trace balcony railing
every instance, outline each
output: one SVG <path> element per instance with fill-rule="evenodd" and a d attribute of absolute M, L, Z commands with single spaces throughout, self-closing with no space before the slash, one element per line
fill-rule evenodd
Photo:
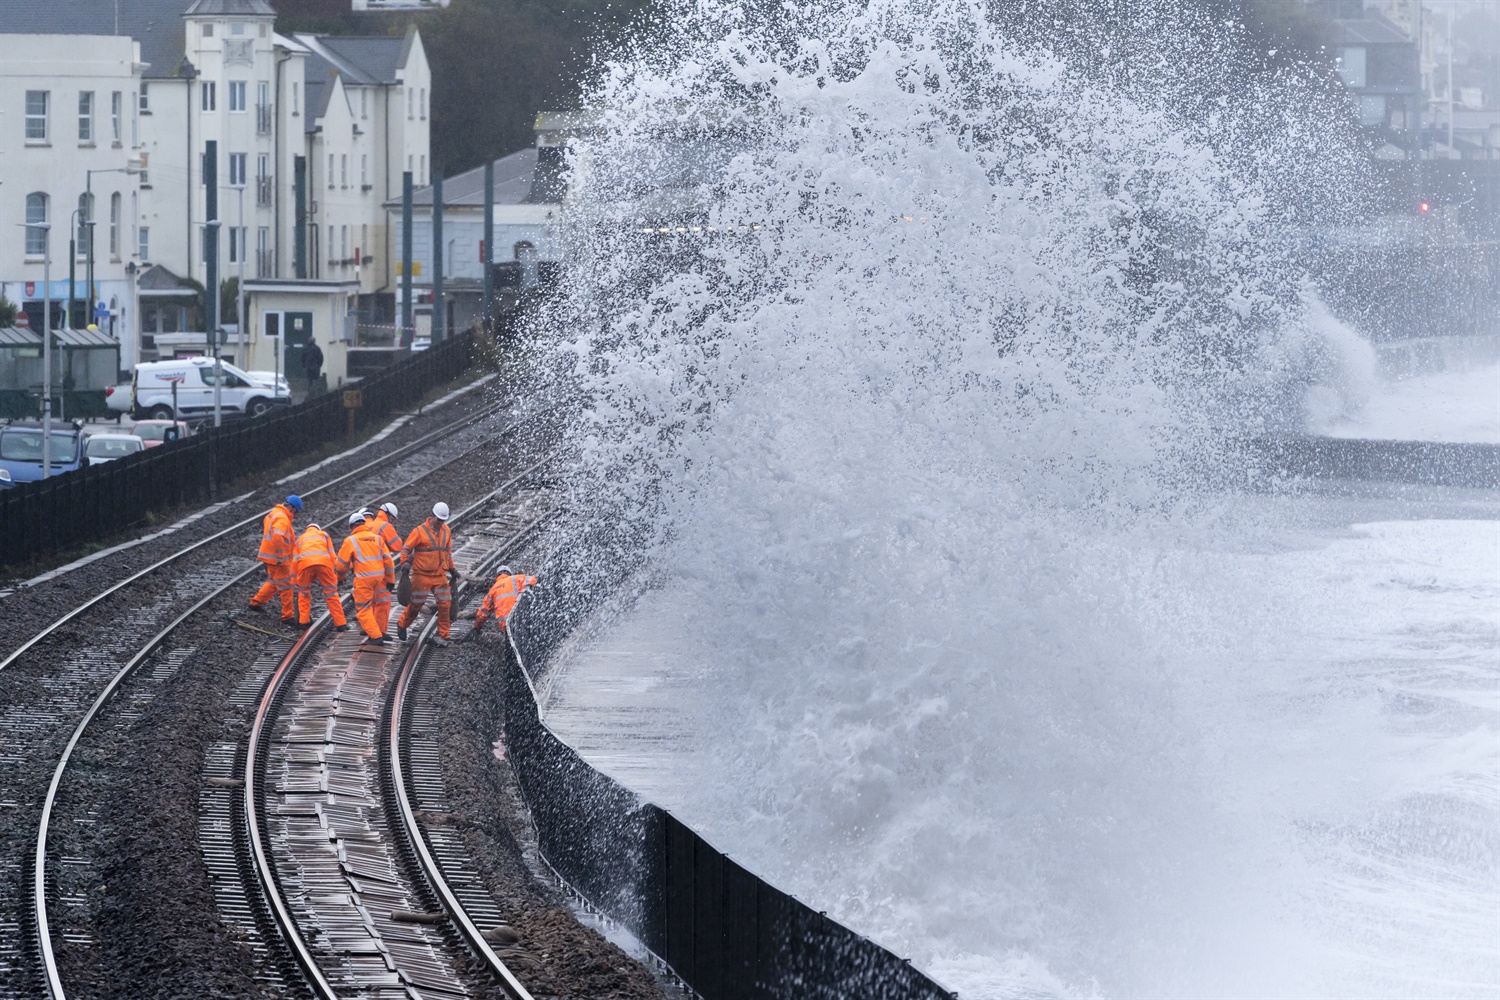
<path fill-rule="evenodd" d="M 261 135 L 267 135 L 271 133 L 272 129 L 272 110 L 270 106 L 265 104 L 256 104 L 256 119 L 257 133 Z"/>
<path fill-rule="evenodd" d="M 256 204 L 260 207 L 269 207 L 272 202 L 272 178 L 268 176 L 257 176 L 255 180 L 256 194 Z"/>

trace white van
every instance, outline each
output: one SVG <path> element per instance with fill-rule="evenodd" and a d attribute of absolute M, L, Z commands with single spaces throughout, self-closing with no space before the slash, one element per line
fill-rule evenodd
<path fill-rule="evenodd" d="M 215 367 L 213 359 L 205 356 L 167 361 L 142 363 L 136 366 L 128 402 L 119 391 L 106 395 L 110 408 L 129 413 L 136 419 L 170 419 L 176 416 L 212 412 L 214 404 Z M 240 412 L 248 416 L 258 416 L 279 405 L 290 405 L 290 397 L 277 392 L 275 388 L 261 383 L 232 364 L 222 362 L 221 406 L 226 411 Z M 176 389 L 174 415 L 174 385 Z"/>

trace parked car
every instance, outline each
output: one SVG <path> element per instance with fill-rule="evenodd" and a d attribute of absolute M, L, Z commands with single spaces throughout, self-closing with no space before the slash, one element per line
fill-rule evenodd
<path fill-rule="evenodd" d="M 0 467 L 0 489 L 8 489 L 16 485 L 8 469 Z"/>
<path fill-rule="evenodd" d="M 43 476 L 43 429 L 39 422 L 29 421 L 0 427 L 0 467 L 8 472 L 14 484 L 40 480 Z M 83 433 L 75 427 L 65 424 L 52 428 L 49 448 L 52 475 L 75 470 L 88 462 L 82 447 Z"/>
<path fill-rule="evenodd" d="M 213 411 L 216 373 L 214 360 L 205 356 L 169 361 L 143 363 L 136 366 L 129 398 L 124 398 L 119 386 L 106 394 L 106 401 L 111 410 L 130 413 L 134 417 L 167 420 L 187 414 L 205 414 Z M 277 394 L 271 386 L 261 384 L 244 371 L 229 363 L 221 363 L 222 380 L 219 386 L 221 410 L 257 417 L 278 405 L 290 405 L 290 396 Z M 174 414 L 174 384 L 176 413 Z"/>
<path fill-rule="evenodd" d="M 144 451 L 145 447 L 143 440 L 132 433 L 95 433 L 87 436 L 84 446 L 84 452 L 90 464 L 95 464 L 111 461 Z"/>
<path fill-rule="evenodd" d="M 290 396 L 291 391 L 289 383 L 285 374 L 270 370 L 250 370 L 246 372 L 253 381 L 273 389 L 283 396 Z"/>
<path fill-rule="evenodd" d="M 190 425 L 184 421 L 161 420 L 151 420 L 137 421 L 129 432 L 142 440 L 146 449 L 159 446 L 167 441 L 173 428 L 176 428 L 174 440 L 188 437 L 192 432 Z"/>

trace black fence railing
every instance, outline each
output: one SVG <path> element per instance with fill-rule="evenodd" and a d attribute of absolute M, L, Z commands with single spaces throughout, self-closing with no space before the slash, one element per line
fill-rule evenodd
<path fill-rule="evenodd" d="M 135 455 L 0 491 L 0 565 L 8 565 L 109 537 L 146 523 L 153 514 L 214 498 L 222 486 L 243 475 L 262 471 L 344 436 L 347 423 L 341 392 L 334 391 L 259 418 L 238 420 Z M 355 411 L 356 428 L 364 426 L 420 399 L 429 389 L 453 379 L 467 369 L 473 356 L 472 332 L 465 331 L 358 384 L 362 406 Z"/>
<path fill-rule="evenodd" d="M 508 653 L 504 671 L 507 751 L 533 815 L 541 851 L 553 868 L 591 903 L 623 925 L 706 1000 L 767 1000 L 781 998 L 899 1000 L 939 1000 L 952 995 L 904 960 L 771 885 L 733 861 L 663 809 L 644 800 L 592 767 L 541 722 L 524 664 L 539 664 L 567 629 L 562 620 L 533 604 L 511 618 L 512 636 L 520 658 Z"/>

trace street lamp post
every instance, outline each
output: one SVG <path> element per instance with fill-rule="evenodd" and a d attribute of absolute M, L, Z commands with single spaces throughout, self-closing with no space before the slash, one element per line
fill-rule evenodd
<path fill-rule="evenodd" d="M 238 195 L 240 244 L 238 248 L 239 253 L 237 281 L 236 342 L 236 363 L 242 368 L 249 368 L 244 352 L 246 319 L 244 283 L 245 279 L 245 258 L 248 252 L 248 231 L 245 225 L 244 206 L 244 197 L 246 184 L 242 183 L 230 186 Z"/>
<path fill-rule="evenodd" d="M 43 422 L 43 479 L 50 478 L 51 430 L 52 425 L 50 348 L 51 336 L 50 259 L 50 222 L 22 223 L 23 227 L 43 231 L 44 283 L 43 356 L 42 400 Z"/>

